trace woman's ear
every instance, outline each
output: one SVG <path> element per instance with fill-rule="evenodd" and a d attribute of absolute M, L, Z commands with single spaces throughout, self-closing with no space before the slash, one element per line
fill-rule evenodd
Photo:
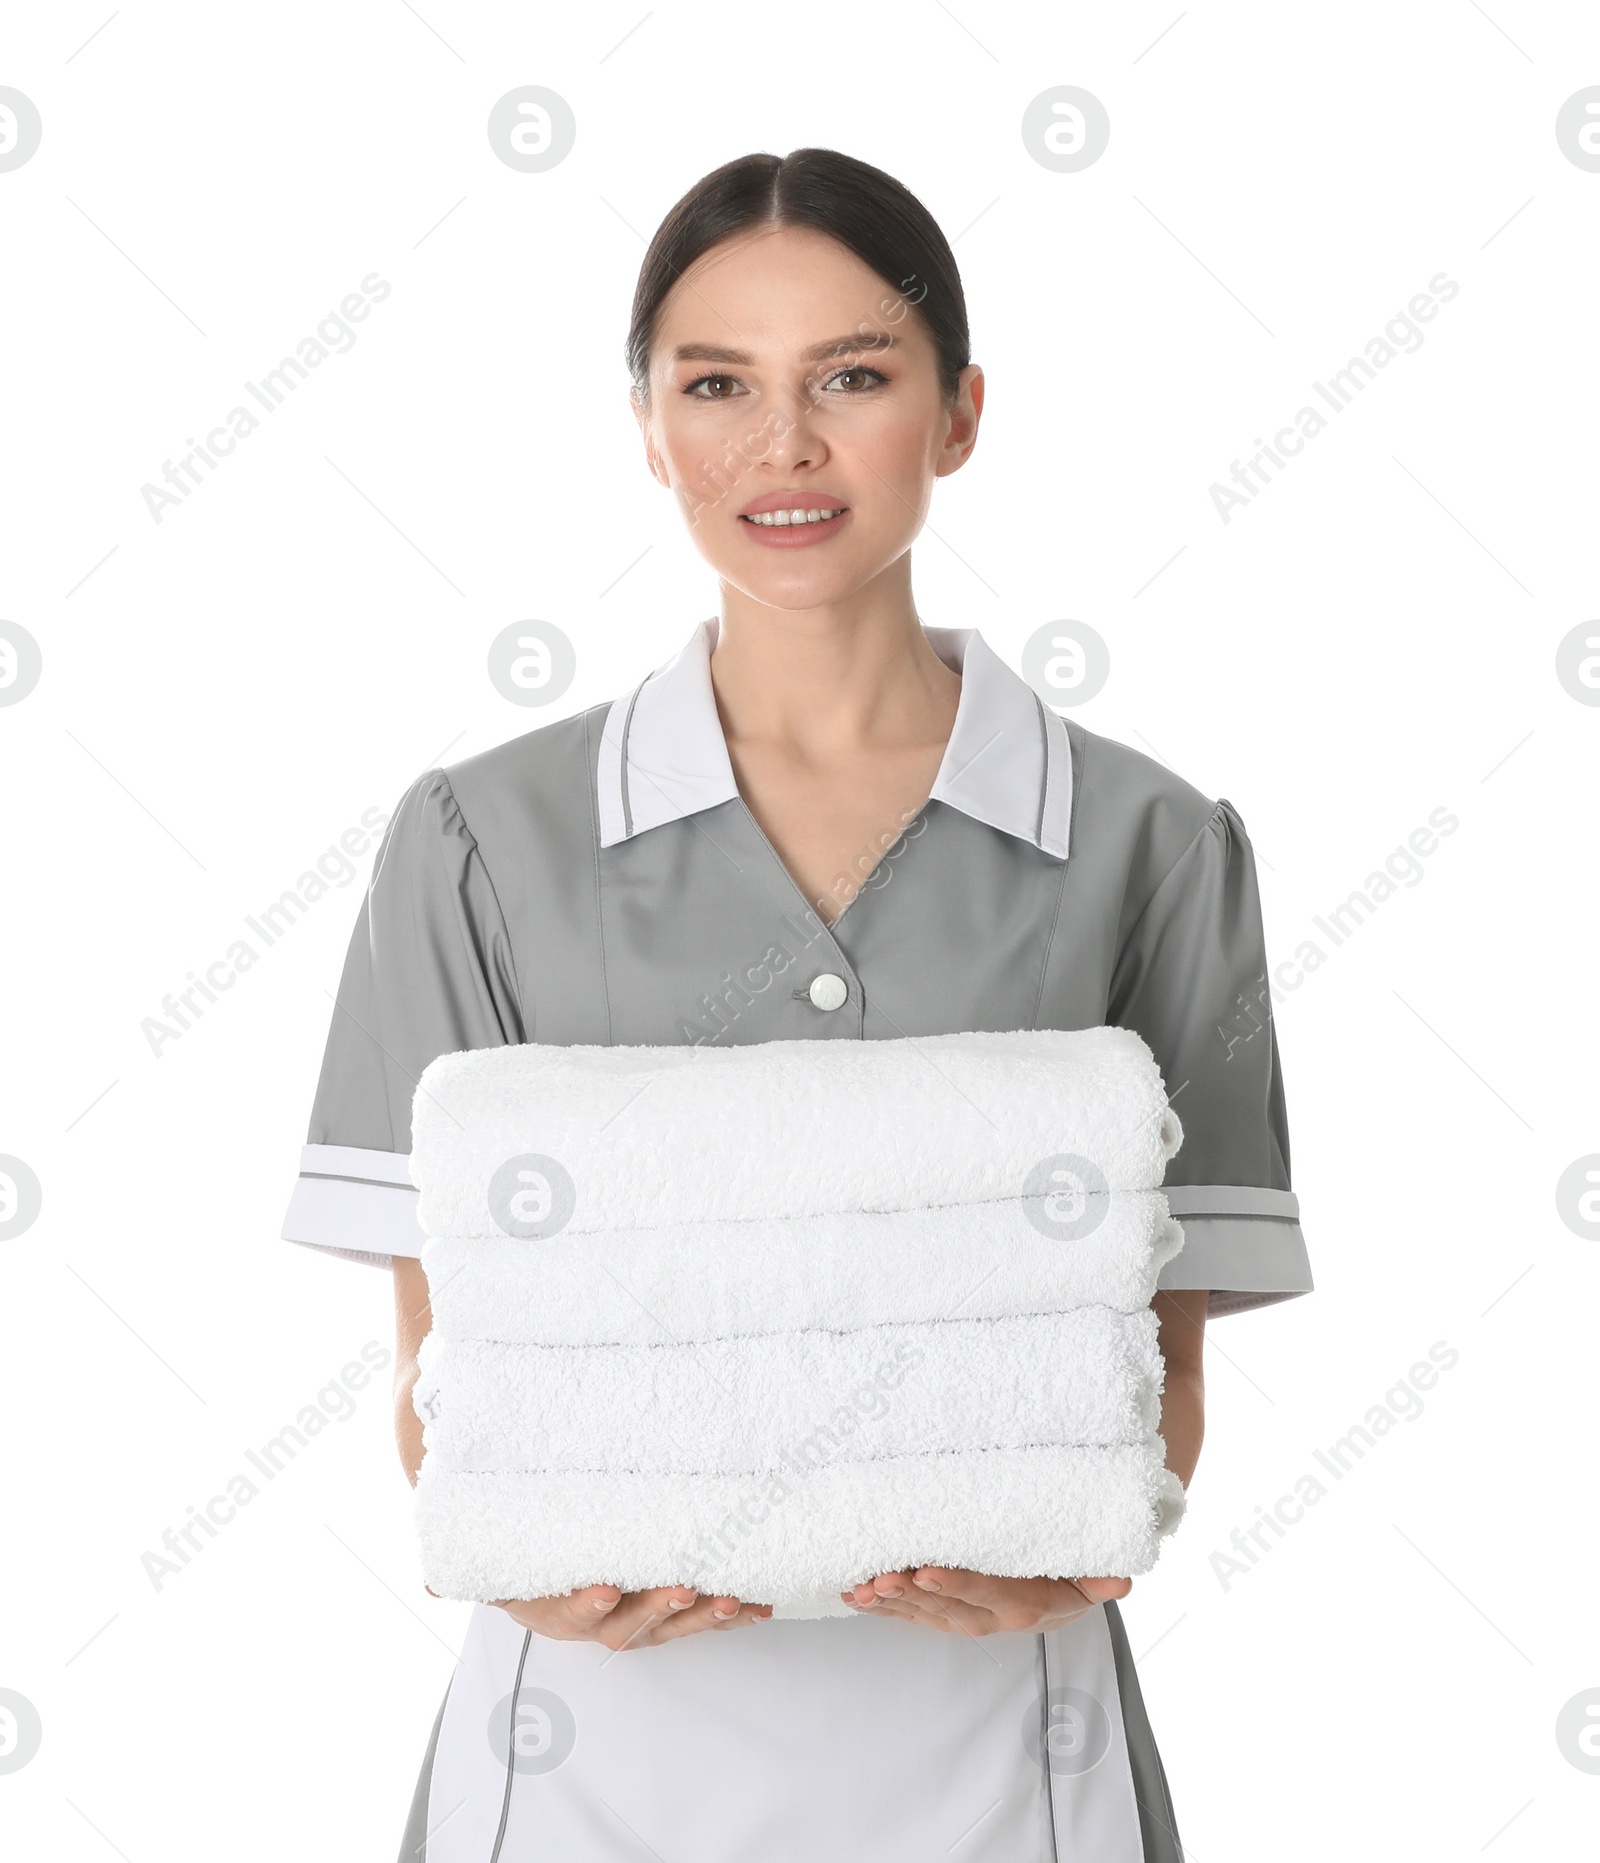
<path fill-rule="evenodd" d="M 967 364 L 959 377 L 957 399 L 949 414 L 949 425 L 936 467 L 936 476 L 946 476 L 963 465 L 975 446 L 983 406 L 985 385 L 982 369 L 976 364 Z"/>

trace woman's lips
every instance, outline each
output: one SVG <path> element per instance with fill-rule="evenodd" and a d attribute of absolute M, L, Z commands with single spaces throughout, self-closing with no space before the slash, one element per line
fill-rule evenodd
<path fill-rule="evenodd" d="M 846 507 L 834 517 L 812 523 L 782 525 L 754 523 L 742 516 L 736 519 L 737 526 L 755 539 L 756 543 L 769 547 L 784 549 L 803 548 L 837 535 L 850 516 L 850 508 Z"/>

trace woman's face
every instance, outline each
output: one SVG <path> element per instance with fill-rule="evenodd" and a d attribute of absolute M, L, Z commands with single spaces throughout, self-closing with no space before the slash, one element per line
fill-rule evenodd
<path fill-rule="evenodd" d="M 652 351 L 650 407 L 637 408 L 651 472 L 677 496 L 695 545 L 721 578 L 765 605 L 794 611 L 846 599 L 906 552 L 925 520 L 935 479 L 959 468 L 973 446 L 984 393 L 981 370 L 968 365 L 953 409 L 940 399 L 935 346 L 914 309 L 922 281 L 911 279 L 899 293 L 834 239 L 807 229 L 777 227 L 737 236 L 708 251 L 675 283 L 658 316 Z M 813 523 L 794 514 L 839 513 Z"/>

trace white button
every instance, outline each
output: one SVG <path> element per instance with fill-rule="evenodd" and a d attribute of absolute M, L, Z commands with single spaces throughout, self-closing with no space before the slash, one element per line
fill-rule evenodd
<path fill-rule="evenodd" d="M 833 1011 L 842 1006 L 848 999 L 848 987 L 839 976 L 825 972 L 813 979 L 808 990 L 809 999 L 816 1008 L 826 1011 Z"/>

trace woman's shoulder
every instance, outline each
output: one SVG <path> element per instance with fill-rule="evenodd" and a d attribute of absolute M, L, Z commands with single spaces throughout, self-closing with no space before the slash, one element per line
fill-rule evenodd
<path fill-rule="evenodd" d="M 1072 834 L 1077 845 L 1104 853 L 1115 851 L 1152 887 L 1191 850 L 1226 861 L 1235 845 L 1248 842 L 1243 822 L 1229 799 L 1212 796 L 1150 753 L 1088 729 L 1068 715 L 1063 718 L 1072 747 L 1075 789 Z"/>
<path fill-rule="evenodd" d="M 1211 795 L 1155 756 L 1111 737 L 1091 731 L 1069 715 L 1063 719 L 1073 747 L 1075 772 L 1087 796 L 1102 806 L 1143 814 L 1158 810 L 1171 815 L 1175 822 L 1188 825 L 1191 835 L 1221 808 L 1232 808 L 1225 800 Z"/>
<path fill-rule="evenodd" d="M 532 795 L 578 801 L 572 790 L 587 788 L 587 777 L 609 701 L 531 729 L 484 750 L 438 767 L 462 807 L 511 795 Z"/>
<path fill-rule="evenodd" d="M 536 854 L 542 847 L 554 857 L 592 859 L 594 759 L 607 707 L 606 703 L 541 725 L 471 755 L 431 766 L 410 782 L 396 810 L 396 826 L 423 840 L 466 840 L 477 846 L 490 867 Z"/>

